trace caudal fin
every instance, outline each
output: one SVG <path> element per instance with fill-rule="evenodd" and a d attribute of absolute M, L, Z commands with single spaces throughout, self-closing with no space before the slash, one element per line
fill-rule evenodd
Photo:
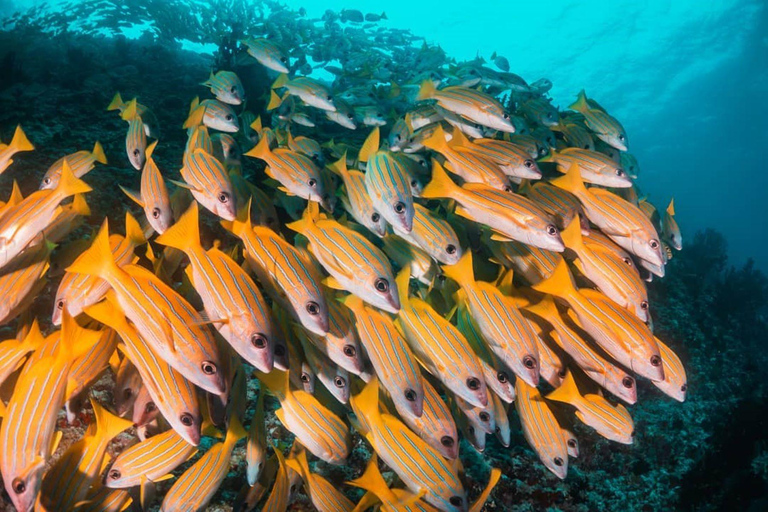
<path fill-rule="evenodd" d="M 102 145 L 97 141 L 94 146 L 92 154 L 95 160 L 103 164 L 107 164 L 107 159 L 103 149 Z"/>
<path fill-rule="evenodd" d="M 156 240 L 157 243 L 175 248 L 185 252 L 201 248 L 199 230 L 199 223 L 197 202 L 195 200 L 180 218 L 161 235 Z"/>
<path fill-rule="evenodd" d="M 391 502 L 397 500 L 394 494 L 391 490 L 378 469 L 378 461 L 376 453 L 374 452 L 366 466 L 364 473 L 358 478 L 352 481 L 345 482 L 349 485 L 363 489 L 370 492 L 383 501 Z"/>
<path fill-rule="evenodd" d="M 561 259 L 550 277 L 532 286 L 537 291 L 555 296 L 555 297 L 566 298 L 572 295 L 576 290 L 574 282 L 565 260 Z"/>
<path fill-rule="evenodd" d="M 361 162 L 367 162 L 370 157 L 379 150 L 380 144 L 380 132 L 379 127 L 375 127 L 366 139 L 364 143 L 359 152 L 358 159 Z"/>
<path fill-rule="evenodd" d="M 442 166 L 437 161 L 433 159 L 432 174 L 432 178 L 422 191 L 421 197 L 426 198 L 443 198 L 450 197 L 459 188 L 449 177 Z"/>
<path fill-rule="evenodd" d="M 108 220 L 105 218 L 97 236 L 92 243 L 90 248 L 81 254 L 66 270 L 69 272 L 100 276 L 106 280 L 119 269 L 110 248 L 109 237 Z"/>
<path fill-rule="evenodd" d="M 20 125 L 18 125 L 14 133 L 10 146 L 15 152 L 28 151 L 34 150 L 34 147 L 25 134 Z"/>
<path fill-rule="evenodd" d="M 437 90 L 433 81 L 428 79 L 428 80 L 423 81 L 418 92 L 416 99 L 418 101 L 432 99 L 436 93 Z"/>
<path fill-rule="evenodd" d="M 589 110 L 589 106 L 586 95 L 584 90 L 581 90 L 578 95 L 576 102 L 570 105 L 569 108 L 583 113 Z"/>
<path fill-rule="evenodd" d="M 127 420 L 113 414 L 100 405 L 98 402 L 91 398 L 91 404 L 94 412 L 96 424 L 96 435 L 104 439 L 112 439 L 125 430 L 133 426 L 132 421 Z"/>
<path fill-rule="evenodd" d="M 78 194 L 82 194 L 92 191 L 92 188 L 86 183 L 74 175 L 66 159 L 65 158 L 62 169 L 60 180 L 55 190 L 55 192 L 61 199 Z"/>
<path fill-rule="evenodd" d="M 462 287 L 473 282 L 474 282 L 474 276 L 472 256 L 471 251 L 465 251 L 463 255 L 456 264 L 442 267 L 444 275 L 455 281 Z"/>
<path fill-rule="evenodd" d="M 581 399 L 581 395 L 576 384 L 571 371 L 568 371 L 560 386 L 546 396 L 547 399 L 567 403 L 574 405 L 578 404 L 579 400 Z"/>
<path fill-rule="evenodd" d="M 260 139 L 258 144 L 252 148 L 252 149 L 245 153 L 246 156 L 254 157 L 259 159 L 264 160 L 272 153 L 269 146 L 269 138 L 264 134 Z"/>

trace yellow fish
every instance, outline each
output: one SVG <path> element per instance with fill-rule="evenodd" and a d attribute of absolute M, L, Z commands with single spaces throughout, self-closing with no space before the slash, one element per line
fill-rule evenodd
<path fill-rule="evenodd" d="M 80 178 L 94 168 L 96 162 L 107 165 L 107 160 L 100 142 L 96 142 L 92 151 L 79 151 L 61 158 L 51 165 L 44 176 L 39 189 L 43 190 L 56 188 L 59 182 L 64 162 L 66 160 L 75 176 Z"/>
<path fill-rule="evenodd" d="M 163 177 L 152 156 L 157 143 L 156 141 L 146 150 L 147 158 L 142 170 L 140 190 L 138 194 L 120 186 L 125 194 L 142 208 L 149 223 L 157 233 L 162 234 L 168 229 L 173 222 L 173 212 L 169 194 Z"/>
<path fill-rule="evenodd" d="M 267 450 L 266 427 L 264 413 L 264 403 L 265 389 L 260 389 L 255 408 L 248 431 L 246 449 L 246 456 L 247 468 L 246 473 L 249 486 L 254 486 L 257 482 L 264 468 L 266 461 Z"/>
<path fill-rule="evenodd" d="M 0 294 L 3 298 L 0 304 L 0 325 L 7 324 L 24 311 L 46 284 L 47 280 L 45 276 L 50 266 L 50 255 L 54 247 L 52 243 L 46 241 L 41 245 L 29 247 L 11 261 L 0 270 Z"/>
<path fill-rule="evenodd" d="M 667 345 L 657 338 L 656 339 L 664 363 L 665 373 L 663 381 L 651 381 L 655 386 L 667 395 L 680 402 L 684 402 L 687 390 L 687 381 L 686 372 L 681 360 Z"/>
<path fill-rule="evenodd" d="M 425 80 L 421 85 L 417 97 L 417 101 L 434 99 L 442 107 L 469 120 L 484 126 L 504 132 L 515 133 L 515 128 L 508 113 L 505 112 L 501 104 L 493 97 L 480 91 L 461 86 L 452 86 L 437 90 L 434 83 L 430 80 Z"/>
<path fill-rule="evenodd" d="M 621 151 L 627 151 L 628 147 L 628 140 L 627 135 L 621 123 L 607 113 L 601 108 L 597 108 L 594 103 L 590 103 L 586 96 L 585 92 L 582 90 L 579 94 L 576 102 L 568 107 L 579 112 L 584 115 L 586 123 L 590 130 L 601 140 L 607 144 Z"/>
<path fill-rule="evenodd" d="M 344 208 L 357 222 L 378 236 L 383 237 L 387 230 L 387 220 L 374 208 L 372 200 L 365 187 L 365 174 L 361 172 L 347 168 L 346 159 L 346 153 L 337 161 L 327 167 L 341 177 L 345 188 L 345 194 L 340 198 Z"/>
<path fill-rule="evenodd" d="M 16 154 L 23 151 L 30 151 L 34 150 L 34 147 L 23 131 L 20 125 L 18 125 L 15 130 L 13 138 L 8 145 L 0 143 L 0 175 L 13 163 L 12 157 Z"/>
<path fill-rule="evenodd" d="M 351 512 L 355 506 L 336 486 L 318 474 L 311 472 L 308 463 L 305 450 L 300 450 L 298 454 L 286 461 L 287 466 L 300 474 L 303 480 L 307 494 L 315 508 L 320 512 Z"/>
<path fill-rule="evenodd" d="M 568 466 L 568 449 L 558 421 L 547 403 L 537 389 L 525 383 L 522 379 L 517 379 L 516 384 L 516 393 L 517 397 L 515 404 L 521 423 L 525 439 L 534 450 L 543 464 L 553 473 L 561 479 L 566 477 Z"/>

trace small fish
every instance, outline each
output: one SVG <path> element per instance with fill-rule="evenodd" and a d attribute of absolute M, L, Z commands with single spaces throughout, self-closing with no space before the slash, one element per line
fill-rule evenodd
<path fill-rule="evenodd" d="M 521 104 L 519 109 L 525 116 L 536 124 L 548 127 L 556 126 L 559 121 L 559 114 L 556 108 L 545 98 L 540 97 L 528 100 Z"/>
<path fill-rule="evenodd" d="M 456 143 L 467 147 L 468 143 L 472 152 L 488 160 L 495 162 L 506 176 L 524 179 L 540 179 L 542 174 L 535 160 L 520 146 L 508 141 L 484 138 L 480 138 L 470 142 L 462 135 L 456 134 Z"/>
<path fill-rule="evenodd" d="M 350 512 L 356 507 L 335 485 L 318 474 L 311 472 L 308 463 L 305 450 L 300 450 L 297 454 L 286 461 L 286 464 L 296 472 L 300 474 L 305 486 L 306 492 L 315 508 L 320 512 Z"/>
<path fill-rule="evenodd" d="M 657 338 L 656 339 L 664 364 L 665 375 L 663 381 L 651 381 L 654 385 L 667 395 L 680 402 L 684 402 L 686 397 L 687 387 L 687 381 L 686 372 L 681 360 L 667 345 Z"/>
<path fill-rule="evenodd" d="M 446 265 L 456 264 L 464 253 L 456 233 L 449 223 L 428 209 L 418 204 L 414 204 L 414 213 L 412 230 L 408 233 L 403 232 L 393 226 L 395 234 L 412 244 L 427 252 L 432 257 L 439 262 Z"/>
<path fill-rule="evenodd" d="M 160 234 L 164 233 L 173 222 L 173 212 L 171 206 L 170 197 L 163 177 L 152 156 L 156 144 L 156 140 L 146 151 L 146 161 L 142 170 L 140 190 L 138 194 L 121 186 L 121 190 L 144 210 L 147 220 L 155 231 Z"/>
<path fill-rule="evenodd" d="M 289 60 L 280 47 L 274 42 L 264 38 L 250 38 L 240 42 L 247 47 L 248 54 L 255 58 L 260 63 L 266 67 L 280 73 L 288 73 Z"/>
<path fill-rule="evenodd" d="M 128 122 L 128 128 L 126 136 L 126 153 L 131 164 L 136 170 L 141 170 L 145 162 L 147 143 L 147 134 L 141 117 L 137 111 L 136 101 L 134 98 L 121 113 L 121 117 Z"/>
<path fill-rule="evenodd" d="M 232 105 L 241 105 L 245 99 L 245 94 L 243 86 L 239 78 L 236 73 L 229 71 L 221 70 L 216 73 L 211 72 L 209 79 L 201 84 L 208 87 L 218 100 L 224 103 Z"/>
<path fill-rule="evenodd" d="M 186 161 L 184 166 L 181 170 L 181 175 L 185 182 L 181 186 L 189 189 L 196 200 L 207 209 L 225 220 L 234 220 L 237 213 L 236 198 L 231 180 L 223 165 L 218 160 L 202 149 L 195 149 Z"/>
<path fill-rule="evenodd" d="M 388 20 L 387 16 L 385 12 L 380 13 L 382 14 L 371 13 L 367 13 L 365 16 L 365 21 L 373 22 L 377 22 L 383 20 Z"/>
<path fill-rule="evenodd" d="M 265 466 L 267 455 L 267 446 L 266 431 L 267 427 L 265 423 L 264 410 L 264 400 L 266 389 L 260 389 L 255 408 L 255 411 L 252 417 L 247 436 L 246 451 L 246 461 L 247 465 L 246 474 L 249 486 L 254 486 L 257 482 Z"/>
<path fill-rule="evenodd" d="M 303 353 L 310 368 L 316 377 L 325 388 L 329 391 L 332 396 L 342 404 L 346 404 L 349 400 L 350 388 L 349 372 L 335 364 L 331 359 L 317 347 L 321 343 L 310 341 L 311 338 L 316 338 L 317 336 L 305 331 L 300 327 L 295 327 L 294 332 L 299 340 Z"/>
<path fill-rule="evenodd" d="M 589 222 L 584 213 L 579 199 L 572 193 L 546 182 L 537 182 L 533 184 L 523 183 L 518 191 L 533 201 L 538 205 L 554 219 L 558 229 L 564 229 L 575 218 L 579 216 L 581 223 L 581 229 L 584 234 L 589 234 L 590 230 Z"/>
<path fill-rule="evenodd" d="M 110 328 L 103 328 L 99 331 L 101 335 L 99 340 L 92 348 L 81 355 L 74 361 L 69 374 L 70 381 L 65 394 L 65 409 L 67 413 L 67 419 L 70 424 L 75 420 L 76 412 L 79 407 L 81 397 L 86 394 L 85 391 L 92 386 L 107 369 L 111 358 L 115 353 L 118 342 L 118 334 Z"/>
<path fill-rule="evenodd" d="M 433 99 L 442 107 L 481 125 L 504 132 L 515 133 L 515 127 L 511 122 L 509 114 L 505 112 L 501 104 L 493 97 L 480 91 L 461 86 L 452 86 L 437 90 L 433 81 L 427 80 L 422 83 L 418 93 L 417 101 Z"/>
<path fill-rule="evenodd" d="M 396 235 L 388 234 L 383 239 L 383 249 L 387 256 L 394 261 L 397 266 L 409 268 L 411 276 L 420 282 L 428 286 L 432 285 L 439 273 L 439 269 L 436 263 L 429 254 L 422 249 L 408 242 Z"/>
<path fill-rule="evenodd" d="M 278 467 L 272 490 L 261 508 L 261 512 L 286 512 L 291 496 L 291 484 L 288 469 L 283 456 L 277 447 L 272 447 L 275 451 L 275 455 L 278 461 Z"/>
<path fill-rule="evenodd" d="M 55 189 L 59 182 L 64 161 L 65 159 L 73 173 L 76 177 L 80 178 L 94 168 L 96 162 L 107 165 L 107 160 L 100 142 L 96 142 L 92 151 L 79 151 L 70 155 L 61 158 L 54 163 L 46 172 L 39 188 L 40 190 Z"/>
<path fill-rule="evenodd" d="M 113 392 L 115 405 L 115 409 L 118 415 L 122 416 L 130 410 L 135 400 L 142 383 L 141 375 L 136 367 L 128 357 L 124 357 L 120 363 L 117 372 L 115 382 L 115 387 Z"/>
<path fill-rule="evenodd" d="M 214 99 L 209 99 L 198 102 L 193 100 L 189 115 L 183 126 L 185 129 L 197 127 L 202 124 L 209 128 L 230 133 L 235 133 L 239 131 L 239 124 L 237 116 L 232 107 L 225 103 Z"/>
<path fill-rule="evenodd" d="M 583 114 L 585 118 L 587 126 L 593 131 L 598 138 L 613 147 L 621 151 L 628 151 L 628 140 L 627 135 L 621 123 L 600 108 L 596 108 L 591 104 L 583 89 L 579 94 L 576 102 L 568 107 Z"/>
<path fill-rule="evenodd" d="M 670 246 L 677 250 L 682 250 L 682 237 L 680 229 L 674 217 L 675 217 L 674 200 L 671 200 L 665 212 L 662 224 L 662 237 Z"/>
<path fill-rule="evenodd" d="M 505 447 L 509 447 L 511 443 L 511 429 L 509 421 L 507 406 L 498 395 L 492 393 L 495 423 L 494 433 L 501 444 Z"/>
<path fill-rule="evenodd" d="M 567 172 L 573 165 L 578 164 L 582 180 L 586 182 L 607 187 L 620 188 L 628 188 L 632 186 L 632 181 L 621 166 L 603 154 L 585 149 L 568 147 L 560 151 L 553 151 L 545 161 L 554 161 L 562 172 Z"/>
<path fill-rule="evenodd" d="M 378 236 L 383 237 L 387 230 L 387 221 L 374 207 L 372 200 L 365 186 L 365 174 L 355 170 L 348 169 L 346 163 L 346 153 L 336 162 L 328 166 L 330 169 L 341 177 L 345 188 L 345 193 L 341 199 L 345 210 L 359 223 Z"/>
<path fill-rule="evenodd" d="M 159 123 L 155 115 L 147 106 L 137 102 L 135 98 L 127 103 L 124 102 L 119 92 L 117 92 L 106 109 L 109 111 L 117 110 L 121 114 L 121 118 L 127 121 L 126 117 L 132 117 L 133 115 L 122 117 L 127 108 L 131 106 L 131 102 L 136 101 L 135 107 L 137 116 L 141 117 L 146 136 L 157 139 L 160 135 Z"/>
<path fill-rule="evenodd" d="M 331 111 L 335 111 L 336 109 L 333 96 L 327 86 L 315 79 L 308 77 L 300 76 L 289 79 L 286 74 L 281 74 L 272 85 L 271 89 L 285 88 L 286 92 L 282 98 L 274 94 L 266 110 L 272 110 L 279 107 L 289 95 L 297 97 L 306 104 L 322 110 Z"/>
<path fill-rule="evenodd" d="M 308 237 L 310 250 L 334 280 L 332 287 L 344 289 L 359 296 L 368 303 L 396 315 L 400 308 L 400 302 L 393 272 L 388 259 L 383 253 L 363 236 L 332 219 L 320 217 L 316 203 L 310 202 L 301 220 L 289 223 L 287 227 Z"/>
<path fill-rule="evenodd" d="M 534 450 L 545 467 L 561 479 L 566 477 L 568 466 L 568 449 L 559 424 L 548 404 L 537 389 L 530 386 L 520 379 L 516 383 L 516 398 L 515 405 L 522 424 L 524 438 Z"/>
<path fill-rule="evenodd" d="M 35 351 L 45 341 L 40 330 L 37 320 L 35 318 L 27 333 L 21 340 L 15 339 L 10 339 L 0 342 L 0 385 L 2 385 L 11 374 L 24 365 L 26 356 Z"/>
<path fill-rule="evenodd" d="M 241 157 L 241 151 L 237 140 L 231 135 L 227 133 L 216 133 L 210 138 L 213 145 L 213 156 L 225 165 L 225 167 L 238 169 L 242 166 Z"/>
<path fill-rule="evenodd" d="M 505 72 L 509 72 L 510 66 L 508 59 L 506 57 L 499 55 L 495 52 L 491 55 L 491 59 L 498 68 Z"/>
<path fill-rule="evenodd" d="M 560 387 L 547 395 L 547 399 L 567 403 L 577 408 L 576 415 L 581 421 L 595 429 L 599 434 L 607 439 L 624 444 L 632 444 L 634 433 L 634 424 L 626 408 L 622 405 L 613 405 L 600 395 L 592 394 L 581 395 L 571 372 L 569 371 Z"/>
<path fill-rule="evenodd" d="M 0 273 L 0 294 L 3 298 L 0 304 L 0 325 L 4 325 L 10 322 L 27 308 L 47 282 L 46 275 L 50 266 L 50 255 L 54 247 L 52 243 L 47 241 L 40 245 L 29 247 L 9 263 L 3 267 Z"/>
<path fill-rule="evenodd" d="M 20 152 L 27 151 L 31 151 L 35 149 L 34 147 L 25 134 L 20 125 L 17 125 L 11 142 L 8 145 L 0 143 L 0 175 L 13 163 L 13 156 Z"/>

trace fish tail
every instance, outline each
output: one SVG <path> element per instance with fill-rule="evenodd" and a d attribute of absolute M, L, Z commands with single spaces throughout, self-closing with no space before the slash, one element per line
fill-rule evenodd
<path fill-rule="evenodd" d="M 72 208 L 73 212 L 81 216 L 91 216 L 91 211 L 85 199 L 84 195 L 80 194 L 76 194 L 73 199 Z"/>
<path fill-rule="evenodd" d="M 383 11 L 380 17 L 381 17 L 381 19 L 387 20 L 388 18 L 385 12 Z"/>
<path fill-rule="evenodd" d="M 236 219 L 233 221 L 222 220 L 220 223 L 223 228 L 239 237 L 253 229 L 250 216 L 251 208 L 253 197 L 251 196 L 248 200 L 246 208 L 239 208 Z"/>
<path fill-rule="evenodd" d="M 500 479 L 502 473 L 499 468 L 492 468 L 491 471 L 488 483 L 480 495 L 472 504 L 469 509 L 469 512 L 479 512 L 482 510 L 485 503 L 488 499 L 491 493 Z"/>
<path fill-rule="evenodd" d="M 262 121 L 260 116 L 259 116 L 250 124 L 250 128 L 257 132 L 257 133 L 261 133 L 263 129 Z"/>
<path fill-rule="evenodd" d="M 129 121 L 135 119 L 138 115 L 138 111 L 137 102 L 135 98 L 126 104 L 126 108 L 122 111 L 121 116 L 122 120 Z"/>
<path fill-rule="evenodd" d="M 125 104 L 123 101 L 119 92 L 117 92 L 109 104 L 106 110 L 109 111 L 117 110 L 121 110 L 125 108 Z"/>
<path fill-rule="evenodd" d="M 200 242 L 197 201 L 193 201 L 187 211 L 180 217 L 176 223 L 171 226 L 161 235 L 156 240 L 157 243 L 175 248 L 185 252 L 196 249 L 201 247 Z"/>
<path fill-rule="evenodd" d="M 299 233 L 303 233 L 309 228 L 314 225 L 319 216 L 319 204 L 313 201 L 309 201 L 301 219 L 290 223 L 286 224 L 288 228 Z"/>
<path fill-rule="evenodd" d="M 586 95 L 584 90 L 581 90 L 578 95 L 576 102 L 570 105 L 569 108 L 583 113 L 589 110 L 589 106 Z"/>
<path fill-rule="evenodd" d="M 443 152 L 449 145 L 446 136 L 445 132 L 439 123 L 434 131 L 434 132 L 424 139 L 423 144 L 430 149 L 432 149 L 438 152 Z"/>
<path fill-rule="evenodd" d="M 576 384 L 571 371 L 568 371 L 560 386 L 546 396 L 547 399 L 576 405 L 581 397 L 581 395 Z"/>
<path fill-rule="evenodd" d="M 247 432 L 242 425 L 239 418 L 238 418 L 237 414 L 232 414 L 229 420 L 226 436 L 224 441 L 225 445 L 232 446 L 247 435 Z"/>
<path fill-rule="evenodd" d="M 289 80 L 287 74 L 283 73 L 281 73 L 273 83 L 271 86 L 271 89 L 275 89 L 279 88 L 284 87 Z"/>
<path fill-rule="evenodd" d="M 349 400 L 353 410 L 364 431 L 370 432 L 370 426 L 381 422 L 381 418 L 379 408 L 379 388 L 377 378 L 374 376 L 365 386 L 361 392 L 356 395 L 350 396 Z"/>
<path fill-rule="evenodd" d="M 67 161 L 65 160 L 62 167 L 62 171 L 59 183 L 56 190 L 60 197 L 62 198 L 89 192 L 93 189 L 89 185 L 74 175 Z"/>
<path fill-rule="evenodd" d="M 378 127 L 375 127 L 366 139 L 358 155 L 358 159 L 360 162 L 367 161 L 373 154 L 377 152 L 380 146 L 380 132 Z"/>
<path fill-rule="evenodd" d="M 159 140 L 156 140 L 150 144 L 145 150 L 145 156 L 148 161 L 151 157 L 157 145 L 158 141 Z"/>
<path fill-rule="evenodd" d="M 471 251 L 465 251 L 464 254 L 456 264 L 448 266 L 443 266 L 443 273 L 448 277 L 456 282 L 461 286 L 464 286 L 471 283 L 474 279 L 473 264 Z"/>
<path fill-rule="evenodd" d="M 561 237 L 565 246 L 573 250 L 578 254 L 584 247 L 581 231 L 581 225 L 579 216 L 577 214 L 571 221 L 565 229 L 560 232 Z"/>
<path fill-rule="evenodd" d="M 259 143 L 250 150 L 244 154 L 248 156 L 265 160 L 271 153 L 269 146 L 269 138 L 266 136 L 262 136 L 259 141 Z"/>
<path fill-rule="evenodd" d="M 529 312 L 548 321 L 551 317 L 559 315 L 554 300 L 549 296 L 545 296 L 542 300 L 535 304 L 528 305 L 524 307 L 524 310 Z"/>
<path fill-rule="evenodd" d="M 196 104 L 196 101 L 193 101 L 190 111 L 190 113 L 183 126 L 184 129 L 193 128 L 202 124 L 203 118 L 205 111 L 205 105 Z"/>
<path fill-rule="evenodd" d="M 361 488 L 374 494 L 379 497 L 388 495 L 392 492 L 378 469 L 378 463 L 377 454 L 374 452 L 368 462 L 364 472 L 360 477 L 352 481 L 345 482 L 349 485 Z"/>
<path fill-rule="evenodd" d="M 398 294 L 401 304 L 401 305 L 406 306 L 409 302 L 409 290 L 411 274 L 410 273 L 410 265 L 405 265 L 396 276 L 396 282 Z"/>
<path fill-rule="evenodd" d="M 44 342 L 44 338 L 40 329 L 36 317 L 32 323 L 30 327 L 28 332 L 24 338 L 21 345 L 27 350 L 34 351 Z"/>
<path fill-rule="evenodd" d="M 328 165 L 329 170 L 341 177 L 343 181 L 349 176 L 349 172 L 347 168 L 346 161 L 346 155 L 347 157 L 346 150 L 341 158 L 335 162 Z"/>
<path fill-rule="evenodd" d="M 289 392 L 289 386 L 290 384 L 288 371 L 282 371 L 274 368 L 270 373 L 264 373 L 256 371 L 255 375 L 259 380 L 261 384 L 280 400 L 284 400 Z M 262 388 L 260 392 L 265 391 Z"/>
<path fill-rule="evenodd" d="M 146 241 L 146 238 L 142 229 L 138 221 L 128 212 L 126 212 L 126 217 L 125 221 L 126 227 L 126 238 L 135 246 L 143 245 Z"/>
<path fill-rule="evenodd" d="M 432 177 L 431 181 L 426 185 L 422 191 L 422 197 L 427 198 L 441 198 L 450 197 L 459 187 L 452 181 L 443 168 L 436 160 L 433 160 Z"/>
<path fill-rule="evenodd" d="M 102 145 L 97 141 L 94 146 L 92 154 L 95 160 L 103 164 L 107 164 L 107 159 L 103 149 Z"/>
<path fill-rule="evenodd" d="M 283 100 L 275 91 L 273 88 L 270 92 L 270 100 L 267 106 L 266 110 L 269 111 L 276 109 L 282 104 Z"/>
<path fill-rule="evenodd" d="M 83 252 L 67 269 L 68 272 L 79 273 L 89 275 L 96 275 L 103 278 L 119 270 L 110 248 L 109 237 L 108 220 L 105 218 L 97 236 L 94 240 L 90 248 Z"/>
<path fill-rule="evenodd" d="M 25 134 L 20 125 L 18 125 L 15 130 L 14 135 L 10 144 L 10 147 L 14 149 L 15 152 L 28 151 L 34 150 L 34 147 Z"/>
<path fill-rule="evenodd" d="M 421 85 L 416 98 L 417 101 L 425 100 L 433 98 L 437 90 L 434 84 L 431 80 L 424 80 Z"/>
<path fill-rule="evenodd" d="M 667 214 L 668 214 L 671 216 L 675 216 L 674 201 L 674 199 L 672 198 L 666 210 Z"/>
<path fill-rule="evenodd" d="M 561 260 L 557 265 L 553 273 L 546 279 L 532 286 L 537 291 L 559 297 L 565 298 L 576 292 L 575 284 L 565 261 Z"/>
<path fill-rule="evenodd" d="M 133 422 L 115 415 L 110 412 L 99 404 L 99 403 L 92 398 L 90 398 L 95 417 L 97 435 L 104 439 L 111 439 L 115 437 L 123 431 L 133 426 Z"/>
<path fill-rule="evenodd" d="M 581 177 L 580 164 L 573 164 L 564 175 L 551 180 L 550 183 L 560 188 L 576 194 L 580 193 L 587 192 Z"/>

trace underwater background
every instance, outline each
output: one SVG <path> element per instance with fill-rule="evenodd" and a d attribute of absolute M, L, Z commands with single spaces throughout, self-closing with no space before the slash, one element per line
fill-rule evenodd
<path fill-rule="evenodd" d="M 768 319 L 768 200 L 768 7 L 764 1 L 733 0 L 712 2 L 490 1 L 479 3 L 425 0 L 418 2 L 287 1 L 282 8 L 247 0 L 209 3 L 189 0 L 31 2 L 6 0 L 0 1 L 0 140 L 7 143 L 20 123 L 37 150 L 16 156 L 14 168 L 0 176 L 3 199 L 15 179 L 25 194 L 36 189 L 45 170 L 58 157 L 101 142 L 111 163 L 93 170 L 87 182 L 99 193 L 87 198 L 93 214 L 85 223 L 96 230 L 106 212 L 120 225 L 121 212 L 132 206 L 115 185 L 135 186 L 136 173 L 124 156 L 125 123 L 105 108 L 117 90 L 152 107 L 163 129 L 160 168 L 178 169 L 186 138 L 180 124 L 188 112 L 190 99 L 205 92 L 200 84 L 211 71 L 239 65 L 233 50 L 252 25 L 270 24 L 276 32 L 293 30 L 296 20 L 316 19 L 346 9 L 387 14 L 379 26 L 409 30 L 414 37 L 443 49 L 448 60 L 468 61 L 482 56 L 492 66 L 491 54 L 506 56 L 510 70 L 531 83 L 543 77 L 552 81 L 551 103 L 565 110 L 583 88 L 624 124 L 639 166 L 638 188 L 661 212 L 672 197 L 685 245 L 666 266 L 666 276 L 648 284 L 655 334 L 675 350 L 688 370 L 687 401 L 677 404 L 650 386 L 640 387 L 638 403 L 629 408 L 635 423 L 635 444 L 626 447 L 606 440 L 585 428 L 579 429 L 580 455 L 562 481 L 542 467 L 513 418 L 511 447 L 504 448 L 490 436 L 485 453 L 462 450 L 468 490 L 474 497 L 487 482 L 490 467 L 500 467 L 504 475 L 484 510 L 539 511 L 768 510 Z M 231 471 L 209 509 L 230 511 L 243 482 L 243 454 L 234 453 Z M 237 70 L 258 103 L 267 103 L 270 80 L 261 67 L 243 66 Z M 337 483 L 358 476 L 367 458 L 360 443 L 346 468 L 326 467 Z M 50 313 L 56 288 L 49 285 L 32 306 L 43 317 Z M 289 510 L 312 510 L 306 496 L 299 496 Z M 273 419 L 270 434 L 276 440 L 289 435 Z M 6 493 L 0 496 L 0 511 L 12 510 Z M 330 80 L 332 75 L 318 66 L 311 75 Z M 3 326 L 1 339 L 14 336 Z"/>

